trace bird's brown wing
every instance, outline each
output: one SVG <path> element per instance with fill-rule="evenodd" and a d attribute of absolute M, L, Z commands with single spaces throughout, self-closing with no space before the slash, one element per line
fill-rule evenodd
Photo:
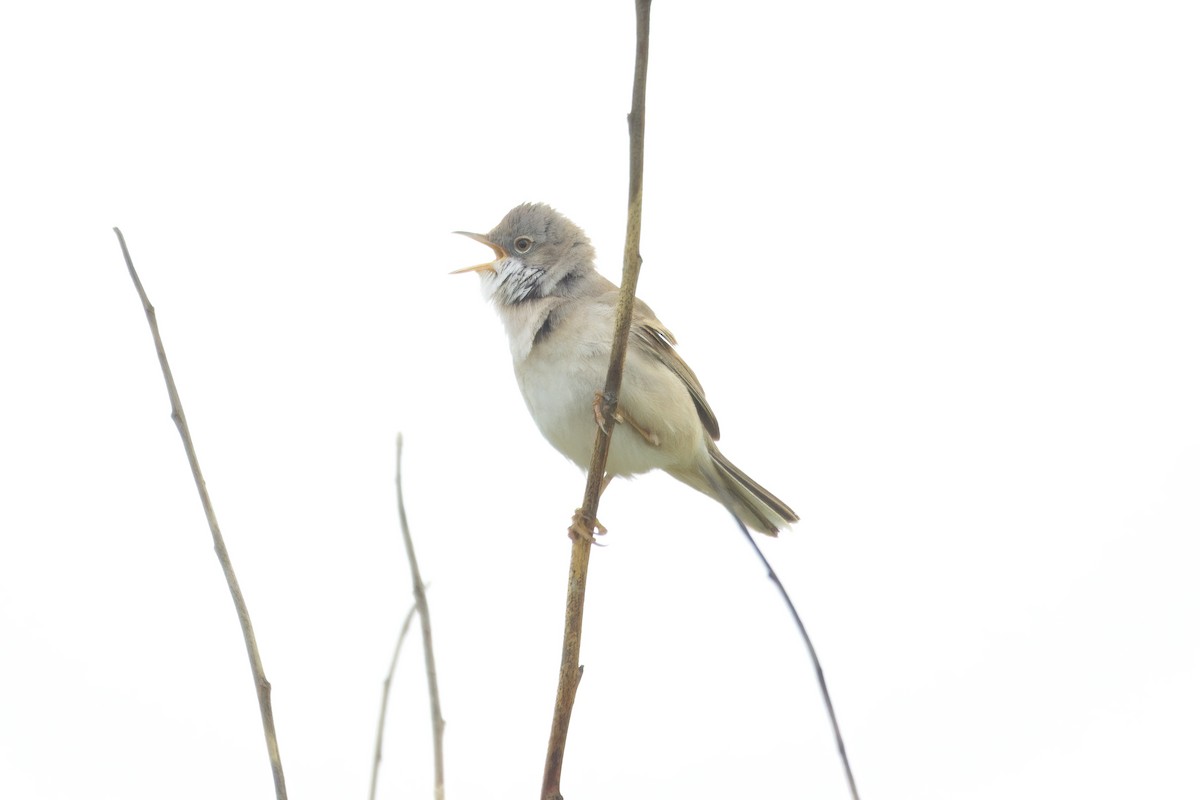
<path fill-rule="evenodd" d="M 706 399 L 704 391 L 695 374 L 674 349 L 676 339 L 655 316 L 648 306 L 638 300 L 630 337 L 634 343 L 659 361 L 674 373 L 686 387 L 693 401 L 703 426 L 714 441 L 720 438 L 718 422 Z"/>

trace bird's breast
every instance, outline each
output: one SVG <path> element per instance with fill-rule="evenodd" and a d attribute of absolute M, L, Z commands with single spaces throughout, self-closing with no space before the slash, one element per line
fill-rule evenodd
<path fill-rule="evenodd" d="M 540 327 L 522 358 L 514 358 L 515 375 L 527 406 L 542 435 L 561 453 L 584 469 L 590 462 L 596 434 L 595 406 L 597 396 L 605 386 L 610 358 L 614 311 L 610 305 L 580 302 L 553 311 L 546 326 Z M 703 436 L 694 408 L 683 384 L 659 364 L 650 362 L 633 349 L 627 357 L 620 407 L 633 414 L 641 429 L 661 438 L 657 445 L 651 442 L 631 424 L 617 424 L 613 433 L 607 471 L 620 475 L 630 475 L 671 466 L 686 452 L 688 458 L 696 448 L 703 448 Z M 683 421 L 677 425 L 663 418 L 664 411 L 669 419 Z"/>
<path fill-rule="evenodd" d="M 551 319 L 547 327 L 540 328 L 523 359 L 514 359 L 514 368 L 520 389 L 532 417 L 545 438 L 558 450 L 580 466 L 588 465 L 595 435 L 594 405 L 596 393 L 603 389 L 611 344 L 588 334 L 589 328 L 601 326 L 580 326 L 571 314 L 565 319 Z"/>

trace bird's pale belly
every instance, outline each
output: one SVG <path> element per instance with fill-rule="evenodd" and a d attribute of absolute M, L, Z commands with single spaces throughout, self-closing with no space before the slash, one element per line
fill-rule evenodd
<path fill-rule="evenodd" d="M 569 361 L 539 358 L 535 350 L 516 371 L 519 386 L 531 415 L 544 437 L 561 453 L 585 470 L 589 465 L 597 431 L 595 416 L 596 393 L 604 386 L 607 369 L 607 352 Z M 661 438 L 657 444 L 651 442 L 631 424 L 617 424 L 612 438 L 607 466 L 608 473 L 626 476 L 674 466 L 683 451 L 691 458 L 693 447 L 703 446 L 699 423 L 693 409 L 690 416 L 696 423 L 685 431 L 662 431 L 661 426 L 661 409 L 652 406 L 637 409 L 637 422 L 648 432 Z M 645 377 L 633 359 L 626 363 L 625 383 L 642 381 Z M 669 392 L 681 396 L 661 399 L 691 404 L 681 383 L 676 391 Z"/>

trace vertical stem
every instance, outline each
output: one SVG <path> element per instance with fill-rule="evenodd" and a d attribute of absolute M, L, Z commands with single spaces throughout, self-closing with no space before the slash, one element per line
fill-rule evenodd
<path fill-rule="evenodd" d="M 210 529 L 216 553 L 236 609 L 253 675 L 274 782 L 277 800 L 286 800 L 287 795 L 284 776 L 275 729 L 270 695 L 271 686 L 265 675 L 247 606 L 241 591 L 204 481 L 187 422 L 160 335 L 155 312 L 138 276 L 122 233 L 118 228 L 114 228 L 124 259 L 147 318 L 172 407 L 172 418 L 179 432 Z"/>
<path fill-rule="evenodd" d="M 415 603 L 420 618 L 430 702 L 433 743 L 434 773 L 434 800 L 442 800 L 444 795 L 443 742 L 444 722 L 441 712 L 439 690 L 432 643 L 430 616 L 424 585 L 421 578 L 408 525 L 401 485 L 401 467 L 402 437 L 398 434 L 396 445 L 396 481 L 398 506 L 401 529 L 407 556 L 410 565 Z"/>
<path fill-rule="evenodd" d="M 585 526 L 594 525 L 608 456 L 610 438 L 607 432 L 615 428 L 614 416 L 623 373 L 637 281 L 641 265 L 640 246 L 645 120 L 645 102 L 648 48 L 650 0 L 636 0 L 636 50 L 632 102 L 628 120 L 630 143 L 630 172 L 626 237 L 621 288 L 619 293 L 611 357 L 601 404 L 605 425 L 598 428 L 580 514 Z M 583 669 L 579 662 L 585 592 L 591 542 L 577 536 L 572 545 L 559 681 L 543 779 L 542 800 L 561 800 L 561 773 L 571 713 Z"/>
<path fill-rule="evenodd" d="M 579 536 L 573 541 L 569 572 L 564 634 L 559 679 L 543 781 L 542 800 L 562 800 L 560 782 L 567 735 L 572 710 L 583 668 L 579 663 L 583 616 L 583 606 L 591 544 Z"/>
<path fill-rule="evenodd" d="M 415 602 L 410 608 L 403 621 L 395 646 L 389 669 L 383 683 L 381 706 L 377 725 L 376 740 L 369 795 L 369 800 L 375 800 L 379 770 L 382 758 L 383 737 L 391 686 L 395 674 L 402 645 L 407 635 L 413 618 L 418 610 Z"/>

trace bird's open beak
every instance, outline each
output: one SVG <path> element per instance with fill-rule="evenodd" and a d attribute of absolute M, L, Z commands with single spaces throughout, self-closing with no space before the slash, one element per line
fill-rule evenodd
<path fill-rule="evenodd" d="M 456 231 L 452 233 L 465 236 L 488 246 L 492 249 L 496 256 L 496 261 L 509 257 L 506 251 L 500 246 L 491 241 L 483 235 L 476 233 L 461 231 Z M 462 268 L 453 271 L 449 274 L 459 274 L 467 272 L 480 272 L 485 270 L 495 272 L 495 261 Z"/>

